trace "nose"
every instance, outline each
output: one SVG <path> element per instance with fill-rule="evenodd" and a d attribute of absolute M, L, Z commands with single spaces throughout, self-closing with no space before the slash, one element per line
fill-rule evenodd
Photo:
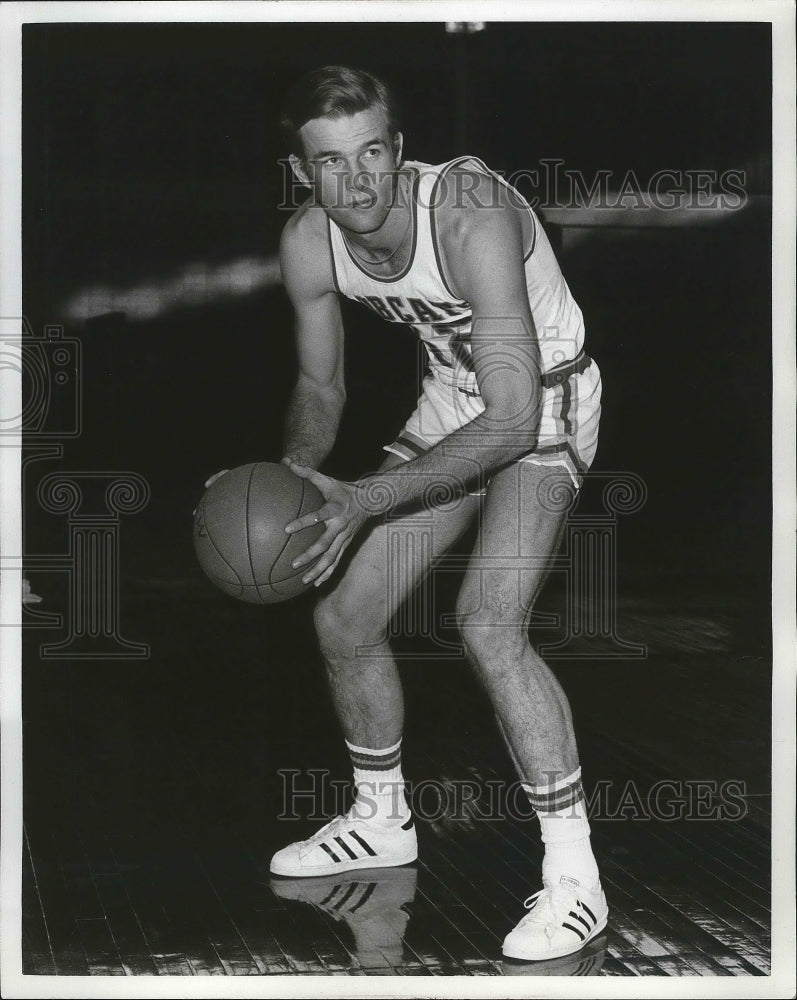
<path fill-rule="evenodd" d="M 348 197 L 358 192 L 359 188 L 358 175 L 359 171 L 357 166 L 353 164 L 348 164 L 340 169 L 338 176 L 338 185 L 343 194 Z"/>
<path fill-rule="evenodd" d="M 358 165 L 351 170 L 347 175 L 347 190 L 356 194 L 361 194 L 369 189 L 369 180 L 365 171 Z"/>

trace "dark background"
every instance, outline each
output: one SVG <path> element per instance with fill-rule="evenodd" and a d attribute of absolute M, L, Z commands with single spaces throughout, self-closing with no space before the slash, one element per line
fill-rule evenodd
<path fill-rule="evenodd" d="M 63 322 L 63 301 L 87 285 L 125 286 L 164 278 L 187 263 L 274 254 L 287 214 L 280 210 L 283 151 L 277 129 L 280 96 L 298 73 L 325 62 L 351 63 L 376 71 L 395 87 L 403 108 L 406 156 L 435 163 L 469 151 L 504 173 L 537 168 L 542 158 L 561 158 L 568 170 L 611 170 L 617 183 L 632 169 L 643 185 L 656 170 L 748 170 L 747 194 L 768 194 L 771 108 L 770 29 L 767 24 L 491 24 L 476 36 L 450 36 L 439 23 L 399 24 L 27 25 L 23 37 L 24 309 L 32 327 Z M 633 472 L 645 479 L 649 495 L 644 509 L 620 522 L 619 572 L 654 587 L 714 578 L 765 609 L 769 593 L 771 477 L 770 219 L 767 208 L 743 211 L 714 226 L 599 234 L 562 257 L 563 271 L 585 314 L 588 350 L 602 367 L 605 409 L 595 470 Z M 282 416 L 294 373 L 290 308 L 278 288 L 208 306 L 178 309 L 146 323 L 115 314 L 66 328 L 83 342 L 84 433 L 66 444 L 62 466 L 72 469 L 130 469 L 144 475 L 153 489 L 148 508 L 123 523 L 123 584 L 125 579 L 196 579 L 189 516 L 207 476 L 221 467 L 279 458 Z M 414 404 L 418 350 L 401 334 L 353 306 L 346 309 L 349 403 L 339 443 L 326 468 L 346 478 L 373 467 Z M 26 489 L 27 551 L 64 551 L 64 524 L 40 511 Z M 582 502 L 598 501 L 589 483 Z"/>
<path fill-rule="evenodd" d="M 604 388 L 600 444 L 593 470 L 645 480 L 648 501 L 617 524 L 617 610 L 621 638 L 647 646 L 646 660 L 590 658 L 552 661 L 574 709 L 587 782 L 661 777 L 746 781 L 751 819 L 766 826 L 770 779 L 771 344 L 770 25 L 696 24 L 491 24 L 474 36 L 448 36 L 441 24 L 26 25 L 23 31 L 23 310 L 40 334 L 46 323 L 81 341 L 83 414 L 80 437 L 63 441 L 63 457 L 27 466 L 23 507 L 26 556 L 69 552 L 69 527 L 65 515 L 45 514 L 37 500 L 37 485 L 48 472 L 130 470 L 146 478 L 152 493 L 146 509 L 120 520 L 118 612 L 121 637 L 150 645 L 145 660 L 47 659 L 41 647 L 65 637 L 32 621 L 22 633 L 28 970 L 72 973 L 121 968 L 109 927 L 127 960 L 144 933 L 161 970 L 173 951 L 193 958 L 200 969 L 219 970 L 218 955 L 202 965 L 209 941 L 237 940 L 238 928 L 270 926 L 287 950 L 311 946 L 292 914 L 263 890 L 263 869 L 271 852 L 299 834 L 276 819 L 282 805 L 280 769 L 330 768 L 336 778 L 350 774 L 304 598 L 264 608 L 235 601 L 214 588 L 200 572 L 192 547 L 192 511 L 216 469 L 280 457 L 283 412 L 295 373 L 291 315 L 282 287 L 200 306 L 183 306 L 146 322 L 118 312 L 71 324 L 63 303 L 91 286 L 118 288 L 167 280 L 193 261 L 213 264 L 274 254 L 288 213 L 280 210 L 283 150 L 276 127 L 281 93 L 301 71 L 332 61 L 373 69 L 394 86 L 403 104 L 408 158 L 440 162 L 468 152 L 507 175 L 561 159 L 588 179 L 608 169 L 617 184 L 632 169 L 642 186 L 659 170 L 746 170 L 750 206 L 723 221 L 699 226 L 595 231 L 559 256 L 586 322 L 587 349 L 601 367 Z M 460 658 L 434 659 L 428 640 L 411 634 L 398 643 L 407 702 L 405 772 L 410 779 L 513 774 L 484 697 Z M 330 473 L 351 478 L 375 466 L 416 402 L 418 348 L 403 332 L 351 304 L 344 306 L 349 398 Z M 722 855 L 738 824 L 691 824 L 680 853 L 669 823 L 596 824 L 600 857 L 618 886 L 633 877 L 654 885 L 657 900 L 616 892 L 612 903 L 642 939 L 659 933 L 640 907 L 655 908 L 666 884 L 696 893 L 702 907 L 718 906 L 704 889 L 704 862 L 715 846 Z M 724 912 L 732 928 L 764 905 L 769 865 L 763 833 L 760 870 L 750 875 L 749 840 L 722 862 Z M 439 866 L 438 834 L 420 826 L 424 860 L 432 869 L 450 871 L 456 899 L 469 878 L 481 897 L 492 850 L 501 872 L 505 842 L 473 829 L 463 878 L 458 867 Z M 68 614 L 67 573 L 26 566 L 33 590 L 44 602 L 25 613 Z M 541 610 L 561 614 L 566 596 L 564 573 L 554 573 L 541 596 Z M 207 937 L 222 904 L 244 914 L 236 926 Z M 439 613 L 453 611 L 454 574 L 436 581 Z M 578 512 L 601 510 L 600 483 L 588 478 Z M 412 929 L 440 935 L 439 913 L 422 921 L 420 908 Z M 689 951 L 706 933 L 690 923 L 683 935 Z M 521 900 L 526 890 L 524 868 L 511 889 Z M 434 885 L 423 868 L 424 892 L 435 899 Z M 47 915 L 47 928 L 35 926 L 37 908 Z M 534 641 L 554 637 L 538 625 Z"/>

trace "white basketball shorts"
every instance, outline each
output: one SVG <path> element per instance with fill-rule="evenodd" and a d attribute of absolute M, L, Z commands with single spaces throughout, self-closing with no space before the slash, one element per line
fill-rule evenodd
<path fill-rule="evenodd" d="M 543 399 L 538 438 L 535 445 L 519 457 L 518 461 L 529 462 L 547 467 L 560 467 L 566 470 L 578 489 L 594 458 L 597 447 L 601 405 L 601 377 L 597 364 L 583 352 L 576 358 L 566 362 L 543 374 Z M 481 396 L 461 385 L 447 385 L 440 378 L 430 375 L 423 380 L 423 390 L 415 410 L 393 443 L 385 446 L 384 450 L 407 460 L 417 457 L 472 420 L 484 411 L 485 406 Z M 478 479 L 479 471 L 474 462 L 474 477 Z"/>

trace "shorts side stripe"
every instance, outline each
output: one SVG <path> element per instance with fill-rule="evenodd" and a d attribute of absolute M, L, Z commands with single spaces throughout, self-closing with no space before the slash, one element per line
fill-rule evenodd
<path fill-rule="evenodd" d="M 409 434 L 405 432 L 398 437 L 395 443 L 408 449 L 416 455 L 422 455 L 429 449 L 420 443 Z"/>
<path fill-rule="evenodd" d="M 571 400 L 571 380 L 569 379 L 562 384 L 561 406 L 560 417 L 563 423 L 564 433 L 569 436 L 572 435 L 572 422 L 570 418 Z"/>

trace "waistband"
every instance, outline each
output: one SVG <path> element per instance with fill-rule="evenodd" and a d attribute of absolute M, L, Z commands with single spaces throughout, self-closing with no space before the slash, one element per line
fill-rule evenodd
<path fill-rule="evenodd" d="M 592 365 L 592 359 L 583 350 L 574 358 L 561 363 L 553 369 L 541 374 L 541 383 L 545 389 L 550 389 L 567 381 L 573 375 L 582 373 Z M 457 390 L 465 395 L 474 397 L 479 395 L 478 390 L 457 385 Z"/>
<path fill-rule="evenodd" d="M 592 363 L 592 359 L 582 350 L 575 358 L 566 361 L 541 375 L 541 381 L 543 386 L 549 389 L 563 383 L 573 375 L 583 373 Z"/>

